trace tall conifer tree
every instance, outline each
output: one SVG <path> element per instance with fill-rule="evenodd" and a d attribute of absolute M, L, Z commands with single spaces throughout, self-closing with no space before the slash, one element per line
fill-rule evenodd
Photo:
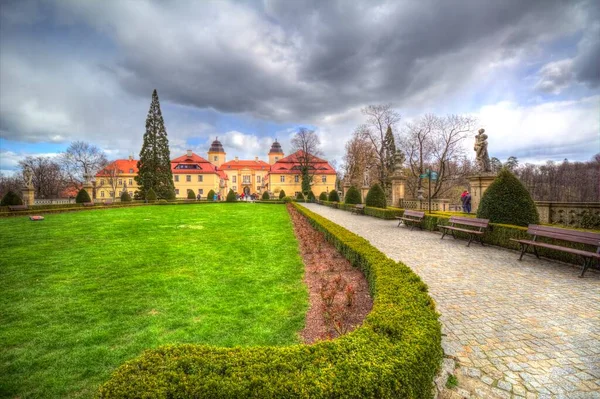
<path fill-rule="evenodd" d="M 174 186 L 170 160 L 170 153 L 167 135 L 160 107 L 157 91 L 153 90 L 152 99 L 146 122 L 146 129 L 138 163 L 139 172 L 135 178 L 140 188 L 140 195 L 145 197 L 146 193 L 152 188 L 156 193 L 157 197 L 167 199 L 172 197 L 174 192 Z"/>
<path fill-rule="evenodd" d="M 382 175 L 385 176 L 385 180 L 383 183 L 386 188 L 389 188 L 390 184 L 389 178 L 392 174 L 394 170 L 396 148 L 395 141 L 393 134 L 392 129 L 390 125 L 388 125 L 384 140 L 383 149 L 384 147 L 384 167 L 385 169 Z"/>

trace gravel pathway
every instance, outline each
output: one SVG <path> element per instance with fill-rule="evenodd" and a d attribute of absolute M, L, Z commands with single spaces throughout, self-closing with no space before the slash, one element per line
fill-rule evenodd
<path fill-rule="evenodd" d="M 397 226 L 397 222 L 362 216 L 316 204 L 304 204 L 307 208 L 360 235 L 391 258 L 409 266 L 425 281 L 441 315 L 444 336 L 443 345 L 446 354 L 458 361 L 459 392 L 465 397 L 502 398 L 600 398 L 600 273 L 589 269 L 584 279 L 578 278 L 579 268 L 562 263 L 525 256 L 523 261 L 519 262 L 517 252 L 473 243 L 468 249 L 465 241 L 446 237 L 442 242 L 440 234 Z"/>

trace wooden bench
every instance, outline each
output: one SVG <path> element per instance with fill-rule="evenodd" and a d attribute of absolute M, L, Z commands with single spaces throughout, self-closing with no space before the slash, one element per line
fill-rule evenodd
<path fill-rule="evenodd" d="M 8 207 L 10 211 L 17 211 L 24 210 L 28 210 L 28 206 L 26 205 L 13 205 Z"/>
<path fill-rule="evenodd" d="M 469 234 L 469 241 L 466 247 L 470 246 L 470 243 L 477 237 L 483 247 L 482 235 L 483 236 L 489 224 L 489 219 L 484 219 L 454 216 L 453 216 L 449 219 L 450 225 L 438 225 L 438 228 L 443 229 L 442 240 L 449 230 L 454 238 L 456 238 L 454 232 L 457 231 Z M 470 228 L 456 227 L 456 225 L 467 226 Z"/>
<path fill-rule="evenodd" d="M 85 207 L 95 206 L 93 205 L 96 205 L 92 202 L 86 202 L 81 204 Z"/>
<path fill-rule="evenodd" d="M 103 202 L 103 205 L 112 205 L 113 201 L 112 203 L 112 200 L 107 200 Z"/>
<path fill-rule="evenodd" d="M 351 213 L 354 214 L 364 214 L 365 206 L 364 204 L 357 204 L 351 209 Z"/>
<path fill-rule="evenodd" d="M 591 265 L 593 260 L 600 260 L 600 233 L 586 232 L 568 229 L 537 225 L 529 225 L 527 233 L 533 236 L 532 240 L 518 239 L 509 239 L 516 242 L 521 245 L 521 254 L 519 260 L 522 260 L 523 256 L 529 247 L 533 247 L 534 254 L 539 258 L 537 247 L 540 247 L 565 252 L 580 256 L 584 259 L 581 273 L 579 277 L 583 277 L 586 271 Z M 568 242 L 591 245 L 597 247 L 596 252 L 581 250 L 543 242 L 537 241 L 538 237 L 549 238 Z"/>
<path fill-rule="evenodd" d="M 412 231 L 415 226 L 418 226 L 422 231 L 422 226 L 421 226 L 425 213 L 426 212 L 410 210 L 405 210 L 402 216 L 396 216 L 395 218 L 399 220 L 398 227 L 403 223 L 408 227 L 409 223 Z"/>

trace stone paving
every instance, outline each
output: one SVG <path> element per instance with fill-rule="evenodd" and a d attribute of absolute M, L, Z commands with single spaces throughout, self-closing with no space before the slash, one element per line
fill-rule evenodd
<path fill-rule="evenodd" d="M 459 363 L 459 391 L 462 397 L 491 398 L 600 398 L 600 274 L 594 270 L 587 272 L 585 278 L 578 278 L 580 269 L 571 265 L 527 256 L 519 263 L 517 252 L 473 243 L 468 249 L 464 240 L 455 240 L 450 237 L 440 240 L 441 235 L 431 232 L 397 227 L 397 222 L 363 216 L 315 204 L 304 204 L 307 208 L 362 236 L 391 258 L 402 262 L 410 267 L 425 281 L 441 315 L 443 346 L 447 356 L 454 358 Z"/>

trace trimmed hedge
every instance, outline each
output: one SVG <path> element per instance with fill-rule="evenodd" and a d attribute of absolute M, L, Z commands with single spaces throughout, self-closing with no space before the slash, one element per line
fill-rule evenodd
<path fill-rule="evenodd" d="M 362 201 L 361 194 L 358 189 L 354 186 L 350 186 L 348 190 L 344 199 L 345 204 L 362 204 Z"/>
<path fill-rule="evenodd" d="M 311 191 L 308 192 L 308 197 L 307 197 L 310 202 L 314 202 L 316 198 L 314 194 L 311 189 Z"/>
<path fill-rule="evenodd" d="M 130 202 L 133 200 L 127 191 L 124 191 L 121 195 L 121 202 Z"/>
<path fill-rule="evenodd" d="M 83 189 L 80 189 L 75 199 L 75 202 L 79 204 L 83 203 L 87 203 L 92 202 L 90 197 L 87 191 Z"/>
<path fill-rule="evenodd" d="M 296 194 L 296 198 L 294 199 L 299 200 L 303 200 L 305 199 L 303 194 L 301 193 L 303 192 L 299 192 Z"/>
<path fill-rule="evenodd" d="M 279 193 L 279 199 L 284 199 L 282 198 L 286 197 L 286 194 L 284 190 L 281 190 Z"/>
<path fill-rule="evenodd" d="M 208 193 L 207 196 L 207 201 L 214 201 L 214 199 L 215 191 L 211 189 Z"/>
<path fill-rule="evenodd" d="M 231 189 L 230 189 L 226 197 L 226 202 L 236 202 L 236 197 L 235 192 Z"/>
<path fill-rule="evenodd" d="M 319 196 L 319 200 L 322 201 L 326 201 L 328 200 L 328 196 L 326 192 L 322 192 Z"/>
<path fill-rule="evenodd" d="M 148 202 L 152 202 L 156 201 L 157 197 L 155 192 L 152 187 L 147 193 L 146 198 Z"/>
<path fill-rule="evenodd" d="M 187 192 L 187 199 L 194 200 L 196 199 L 196 196 L 193 190 L 192 189 L 188 189 Z"/>
<path fill-rule="evenodd" d="M 387 205 L 385 194 L 382 188 L 379 184 L 374 184 L 369 190 L 365 199 L 365 204 L 370 207 L 381 208 L 386 209 Z"/>
<path fill-rule="evenodd" d="M 339 202 L 340 200 L 338 192 L 335 190 L 331 190 L 331 191 L 328 196 L 327 200 L 331 202 Z"/>
<path fill-rule="evenodd" d="M 0 206 L 14 206 L 23 205 L 23 203 L 21 199 L 17 194 L 12 191 L 9 190 L 3 197 L 1 201 L 0 202 Z"/>
<path fill-rule="evenodd" d="M 539 217 L 537 208 L 526 187 L 507 169 L 502 169 L 494 181 L 488 188 L 483 195 L 477 211 L 477 217 L 488 219 L 492 222 L 520 226 L 526 226 L 539 223 Z"/>
<path fill-rule="evenodd" d="M 432 397 L 433 380 L 439 368 L 442 357 L 440 325 L 433 301 L 427 293 L 427 286 L 405 265 L 392 261 L 362 238 L 297 204 L 296 208 L 356 267 L 360 268 L 367 278 L 374 301 L 373 308 L 361 327 L 332 341 L 321 341 L 312 345 L 297 345 L 285 347 L 246 347 L 222 348 L 205 345 L 169 345 L 145 351 L 141 356 L 125 363 L 114 372 L 110 380 L 100 387 L 99 394 L 101 398 L 155 397 L 236 398 L 402 398 L 423 399 Z"/>
<path fill-rule="evenodd" d="M 262 195 L 262 200 L 270 200 L 270 196 L 268 192 L 266 190 Z"/>

